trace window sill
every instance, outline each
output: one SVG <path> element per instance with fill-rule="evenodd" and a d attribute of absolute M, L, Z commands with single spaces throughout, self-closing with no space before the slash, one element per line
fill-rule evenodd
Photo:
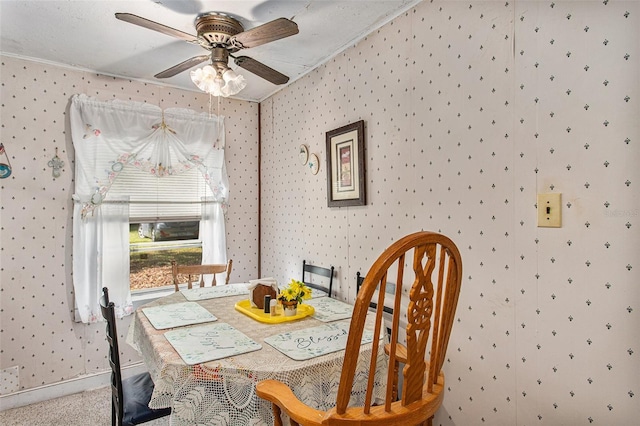
<path fill-rule="evenodd" d="M 172 284 L 171 286 L 167 286 L 149 289 L 139 290 L 132 292 L 132 302 L 134 311 L 145 304 L 153 301 L 157 299 L 175 293 L 175 288 Z"/>
<path fill-rule="evenodd" d="M 162 297 L 175 293 L 175 288 L 172 284 L 171 286 L 166 286 L 155 288 L 132 291 L 132 303 L 134 311 L 141 306 L 151 302 Z M 80 323 L 82 322 L 77 307 L 74 310 L 74 322 Z M 186 289 L 187 283 L 179 285 L 180 289 Z"/>

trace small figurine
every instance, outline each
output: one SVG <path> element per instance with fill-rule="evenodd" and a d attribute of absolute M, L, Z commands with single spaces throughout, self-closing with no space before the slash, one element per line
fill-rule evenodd
<path fill-rule="evenodd" d="M 58 156 L 58 148 L 56 148 L 55 151 L 55 156 L 48 162 L 48 166 L 53 168 L 52 169 L 52 174 L 54 178 L 56 178 L 60 177 L 62 167 L 64 167 L 64 163 Z"/>

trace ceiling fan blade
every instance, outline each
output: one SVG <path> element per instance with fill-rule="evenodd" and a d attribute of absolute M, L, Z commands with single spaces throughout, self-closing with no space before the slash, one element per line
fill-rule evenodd
<path fill-rule="evenodd" d="M 211 57 L 208 55 L 203 55 L 199 56 L 193 57 L 155 75 L 156 78 L 168 78 L 174 76 L 195 66 L 209 59 Z"/>
<path fill-rule="evenodd" d="M 252 58 L 244 56 L 239 56 L 241 57 L 234 58 L 237 65 L 270 82 L 277 85 L 284 84 L 289 81 L 289 77 L 279 72 Z"/>
<path fill-rule="evenodd" d="M 115 17 L 120 20 L 140 26 L 149 29 L 190 42 L 197 42 L 197 37 L 187 33 L 141 17 L 130 13 L 115 13 Z"/>
<path fill-rule="evenodd" d="M 280 18 L 235 35 L 230 39 L 230 43 L 238 48 L 251 48 L 283 38 L 298 34 L 299 31 L 296 23 L 286 18 Z"/>

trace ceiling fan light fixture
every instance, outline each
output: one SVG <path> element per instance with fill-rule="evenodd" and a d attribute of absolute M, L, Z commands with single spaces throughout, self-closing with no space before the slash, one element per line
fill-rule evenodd
<path fill-rule="evenodd" d="M 246 87 L 246 82 L 243 76 L 237 74 L 231 69 L 226 66 L 221 67 L 220 64 L 216 64 L 216 67 L 209 65 L 191 71 L 191 78 L 194 84 L 201 90 L 214 96 L 228 97 L 236 94 Z"/>
<path fill-rule="evenodd" d="M 199 89 L 205 92 L 210 92 L 214 87 L 220 85 L 215 81 L 218 77 L 217 72 L 211 65 L 209 65 L 193 70 L 190 74 L 193 82 Z"/>
<path fill-rule="evenodd" d="M 245 88 L 247 83 L 243 76 L 228 68 L 222 75 L 223 80 L 226 83 L 222 90 L 225 91 L 229 94 L 227 96 L 235 95 Z"/>

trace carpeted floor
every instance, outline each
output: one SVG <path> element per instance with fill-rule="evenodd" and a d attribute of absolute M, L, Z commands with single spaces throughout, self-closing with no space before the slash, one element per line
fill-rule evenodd
<path fill-rule="evenodd" d="M 17 408 L 7 410 L 0 412 L 0 425 L 7 426 L 111 426 L 111 410 L 110 387 L 105 387 Z M 144 424 L 151 426 L 164 426 L 169 425 L 169 416 Z"/>

